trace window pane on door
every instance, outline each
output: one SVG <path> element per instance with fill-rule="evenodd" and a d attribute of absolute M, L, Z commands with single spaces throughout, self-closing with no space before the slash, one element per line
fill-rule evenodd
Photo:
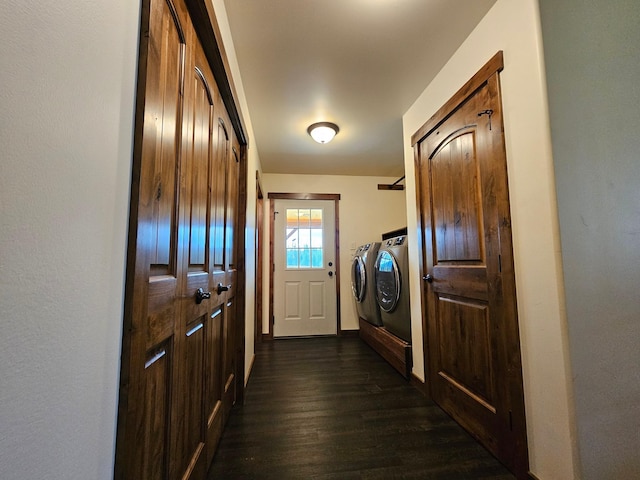
<path fill-rule="evenodd" d="M 286 252 L 286 268 L 298 268 L 298 250 L 296 249 L 287 249 Z"/>
<path fill-rule="evenodd" d="M 323 264 L 323 250 L 321 249 L 312 249 L 311 252 L 311 267 L 314 268 L 322 268 Z"/>
<path fill-rule="evenodd" d="M 311 247 L 315 249 L 322 249 L 323 245 L 323 233 L 321 228 L 319 229 L 314 228 L 312 229 L 311 230 Z"/>
<path fill-rule="evenodd" d="M 298 248 L 299 243 L 298 242 L 299 238 L 298 237 L 298 232 L 297 228 L 293 229 L 287 228 L 286 245 L 287 248 Z"/>
<path fill-rule="evenodd" d="M 322 209 L 287 209 L 286 216 L 287 220 L 286 229 L 286 247 L 287 269 L 304 268 L 323 268 L 323 213 Z"/>
<path fill-rule="evenodd" d="M 310 268 L 311 266 L 311 262 L 310 249 L 306 249 L 304 248 L 299 250 L 299 267 L 302 268 Z"/>

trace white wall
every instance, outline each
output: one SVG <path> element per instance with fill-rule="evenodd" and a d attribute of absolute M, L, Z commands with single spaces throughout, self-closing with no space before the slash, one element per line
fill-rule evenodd
<path fill-rule="evenodd" d="M 226 54 L 237 96 L 238 107 L 242 114 L 249 146 L 247 153 L 247 206 L 245 238 L 245 264 L 246 276 L 245 293 L 246 297 L 245 306 L 245 385 L 248 380 L 255 354 L 254 347 L 255 323 L 255 298 L 256 290 L 255 286 L 256 270 L 255 256 L 256 242 L 256 172 L 261 170 L 261 166 L 243 86 L 229 25 L 223 0 L 212 0 L 219 28 L 222 36 L 224 49 Z"/>
<path fill-rule="evenodd" d="M 265 199 L 271 193 L 329 193 L 342 195 L 339 203 L 340 253 L 340 305 L 342 330 L 357 330 L 359 326 L 357 313 L 351 290 L 351 265 L 355 249 L 360 245 L 374 241 L 380 241 L 382 233 L 406 226 L 406 207 L 404 191 L 382 191 L 377 189 L 378 184 L 389 184 L 395 182 L 398 178 L 384 177 L 300 175 L 278 174 L 264 174 L 263 179 L 263 186 L 265 190 Z M 268 315 L 269 295 L 268 275 L 265 274 L 264 292 L 263 333 L 268 333 Z M 269 202 L 265 201 L 265 239 L 269 239 Z M 265 241 L 265 262 L 270 265 L 268 246 L 269 241 Z"/>
<path fill-rule="evenodd" d="M 45 0 L 36 3 L 6 0 L 0 20 L 0 196 L 0 476 L 3 480 L 46 479 L 112 479 L 119 365 L 131 157 L 139 11 L 139 3 L 123 0 L 104 2 L 65 2 Z"/>
<path fill-rule="evenodd" d="M 540 0 L 550 105 L 550 112 L 562 242 L 571 353 L 582 476 L 585 480 L 640 478 L 640 257 L 640 139 L 638 132 L 640 115 L 640 2 L 633 0 L 596 1 L 572 0 Z"/>
<path fill-rule="evenodd" d="M 0 19 L 0 127 L 0 370 L 0 476 L 3 480 L 47 478 L 65 480 L 112 479 L 113 468 L 131 160 L 139 17 L 139 2 L 113 0 L 107 3 L 45 2 L 33 3 L 9 0 Z M 235 81 L 252 147 L 249 151 L 247 261 L 247 369 L 253 356 L 253 233 L 255 229 L 255 171 L 260 168 L 240 80 Z M 218 13 L 223 2 L 215 2 L 233 75 L 237 76 L 237 64 L 228 33 L 226 15 Z"/>
<path fill-rule="evenodd" d="M 542 480 L 565 480 L 575 478 L 574 463 L 575 446 L 565 312 L 552 156 L 551 151 L 537 0 L 499 0 L 404 116 L 405 169 L 408 181 L 407 200 L 411 260 L 412 298 L 420 299 L 418 263 L 418 253 L 416 248 L 417 218 L 415 199 L 415 170 L 410 138 L 475 72 L 499 50 L 504 50 L 505 69 L 501 75 L 516 275 L 518 311 L 522 346 L 524 383 L 531 471 Z M 419 347 L 421 324 L 419 301 L 412 302 L 412 323 L 414 335 L 414 374 L 424 377 L 423 353 Z"/>

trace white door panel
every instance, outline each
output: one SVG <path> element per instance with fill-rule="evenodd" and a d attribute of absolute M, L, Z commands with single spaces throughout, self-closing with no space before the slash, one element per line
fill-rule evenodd
<path fill-rule="evenodd" d="M 337 333 L 337 299 L 335 269 L 335 203 L 331 200 L 288 200 L 276 199 L 274 206 L 275 215 L 274 228 L 274 337 L 324 335 Z"/>

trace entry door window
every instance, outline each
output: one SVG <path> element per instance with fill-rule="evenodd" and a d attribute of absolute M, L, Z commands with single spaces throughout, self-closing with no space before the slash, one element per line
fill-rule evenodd
<path fill-rule="evenodd" d="M 318 269 L 323 268 L 323 209 L 310 209 L 288 208 L 286 211 L 286 269 Z"/>

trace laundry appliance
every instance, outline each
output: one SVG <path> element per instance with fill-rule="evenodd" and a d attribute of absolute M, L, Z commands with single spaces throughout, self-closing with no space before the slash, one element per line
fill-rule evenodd
<path fill-rule="evenodd" d="M 375 264 L 376 299 L 379 306 L 383 325 L 390 332 L 406 342 L 411 343 L 411 325 L 409 293 L 409 269 L 407 241 L 406 234 L 385 240 L 380 246 Z"/>
<path fill-rule="evenodd" d="M 376 326 L 382 326 L 381 316 L 376 297 L 376 289 L 374 277 L 374 269 L 378 251 L 381 244 L 377 242 L 365 244 L 357 248 L 352 264 L 351 275 L 351 280 L 352 290 L 357 309 L 358 317 Z"/>

